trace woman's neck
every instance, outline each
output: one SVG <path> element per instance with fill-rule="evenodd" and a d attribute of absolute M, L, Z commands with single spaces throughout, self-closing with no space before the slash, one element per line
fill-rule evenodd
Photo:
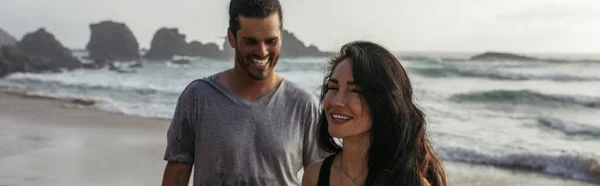
<path fill-rule="evenodd" d="M 341 155 L 341 159 L 343 166 L 342 165 L 343 170 L 341 170 L 353 179 L 365 174 L 368 172 L 367 159 L 366 160 L 368 150 L 370 145 L 370 138 L 367 133 L 366 135 L 355 136 L 348 138 L 343 138 L 343 151 Z"/>

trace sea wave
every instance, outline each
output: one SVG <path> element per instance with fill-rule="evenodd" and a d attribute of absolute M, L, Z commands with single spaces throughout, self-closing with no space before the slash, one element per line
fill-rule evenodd
<path fill-rule="evenodd" d="M 278 72 L 314 72 L 325 73 L 325 72 L 328 68 L 328 62 L 326 61 L 322 61 L 317 63 L 313 62 L 307 62 L 303 63 L 299 62 L 282 62 L 278 63 L 276 69 L 274 69 Z"/>
<path fill-rule="evenodd" d="M 55 100 L 62 101 L 71 105 L 63 105 L 72 108 L 90 107 L 97 110 L 111 113 L 134 116 L 148 118 L 167 119 L 171 119 L 174 106 L 170 106 L 165 104 L 157 103 L 144 103 L 146 104 L 126 103 L 116 101 L 106 97 L 88 96 L 54 93 L 39 91 L 32 91 L 22 87 L 16 86 L 8 86 L 4 85 L 0 91 L 21 96 L 33 98 Z"/>
<path fill-rule="evenodd" d="M 561 131 L 569 135 L 575 135 L 580 134 L 596 136 L 600 136 L 600 127 L 595 127 L 588 124 L 577 123 L 573 122 L 567 122 L 560 119 L 547 116 L 541 116 L 537 118 L 537 123 L 542 124 Z"/>
<path fill-rule="evenodd" d="M 489 164 L 493 165 L 527 169 L 538 171 L 545 173 L 595 183 L 600 183 L 600 156 L 592 154 L 579 154 L 571 152 L 552 153 L 542 154 L 530 152 L 487 152 L 455 146 L 443 146 L 436 149 L 442 158 L 447 160 L 458 161 L 482 164 Z"/>
<path fill-rule="evenodd" d="M 181 90 L 176 90 L 166 87 L 155 86 L 151 84 L 138 84 L 122 82 L 119 84 L 101 81 L 77 81 L 74 77 L 70 78 L 57 78 L 51 75 L 43 74 L 17 73 L 6 78 L 7 81 L 25 86 L 37 86 L 66 88 L 81 89 L 87 91 L 92 91 L 101 90 L 121 92 L 134 92 L 141 95 L 166 94 L 173 96 L 179 95 Z"/>
<path fill-rule="evenodd" d="M 18 95 L 20 96 L 32 98 L 48 99 L 52 100 L 65 101 L 65 103 L 69 103 L 80 104 L 85 102 L 86 106 L 106 104 L 111 104 L 112 100 L 105 98 L 101 97 L 89 96 L 77 96 L 65 94 L 52 93 L 37 91 L 29 91 L 22 87 L 16 86 L 6 86 L 1 88 L 0 91 L 10 94 Z"/>
<path fill-rule="evenodd" d="M 422 76 L 439 78 L 440 77 L 478 77 L 491 79 L 498 80 L 515 80 L 519 81 L 526 80 L 541 80 L 564 81 L 600 81 L 600 77 L 588 77 L 576 76 L 564 74 L 548 74 L 544 75 L 524 74 L 500 71 L 490 68 L 458 68 L 445 66 L 443 67 L 437 67 L 415 68 L 407 68 L 408 72 L 413 72 Z"/>
<path fill-rule="evenodd" d="M 455 94 L 449 99 L 459 102 L 497 102 L 517 104 L 553 104 L 574 105 L 578 105 L 593 108 L 600 108 L 600 97 L 581 96 L 565 95 L 556 95 L 544 94 L 528 90 L 492 90 L 494 91 L 474 92 Z"/>
<path fill-rule="evenodd" d="M 400 60 L 404 60 L 421 61 L 439 61 L 439 59 L 425 56 L 409 55 L 405 55 L 407 56 L 400 56 L 398 57 Z"/>

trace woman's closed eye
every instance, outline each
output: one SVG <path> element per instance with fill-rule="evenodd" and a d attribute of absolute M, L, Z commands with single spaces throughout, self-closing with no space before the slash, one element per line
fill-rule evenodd
<path fill-rule="evenodd" d="M 339 87 L 335 86 L 327 86 L 327 90 L 339 90 Z M 358 89 L 353 89 L 350 91 L 354 93 L 361 94 L 362 92 L 362 91 Z"/>

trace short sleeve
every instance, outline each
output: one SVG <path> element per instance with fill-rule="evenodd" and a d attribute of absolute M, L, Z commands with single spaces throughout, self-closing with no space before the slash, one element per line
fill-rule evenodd
<path fill-rule="evenodd" d="M 319 120 L 320 112 L 319 103 L 315 96 L 311 98 L 314 98 L 310 100 L 309 108 L 307 114 L 306 113 L 307 122 L 304 135 L 303 150 L 303 166 L 306 167 L 312 163 L 327 157 L 328 153 L 327 153 L 319 148 L 317 142 L 317 125 Z"/>
<path fill-rule="evenodd" d="M 194 83 L 191 83 L 183 92 L 180 96 L 176 105 L 175 111 L 167 132 L 167 145 L 164 160 L 171 162 L 184 163 L 193 163 L 195 155 L 195 123 L 196 119 L 195 117 L 197 108 L 197 97 L 191 87 Z"/>

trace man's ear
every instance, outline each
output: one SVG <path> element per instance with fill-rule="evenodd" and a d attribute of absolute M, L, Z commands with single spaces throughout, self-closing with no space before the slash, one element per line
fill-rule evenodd
<path fill-rule="evenodd" d="M 231 47 L 235 49 L 236 47 L 236 43 L 235 38 L 231 30 L 229 28 L 228 31 L 228 41 Z"/>

